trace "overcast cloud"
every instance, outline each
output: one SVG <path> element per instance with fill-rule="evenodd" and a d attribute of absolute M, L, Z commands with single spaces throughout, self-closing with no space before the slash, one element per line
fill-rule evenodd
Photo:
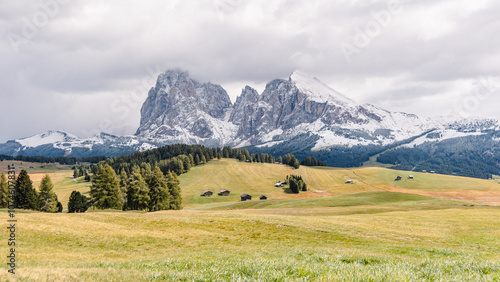
<path fill-rule="evenodd" d="M 464 117 L 475 116 L 500 118 L 500 91 L 500 5 L 498 1 L 479 0 L 357 1 L 281 1 L 277 0 L 255 1 L 229 0 L 172 1 L 20 0 L 5 0 L 0 9 L 0 89 L 1 93 L 0 142 L 29 136 L 48 130 L 63 130 L 81 137 L 88 137 L 101 131 L 120 135 L 134 133 L 139 124 L 141 105 L 159 73 L 167 69 L 179 67 L 188 70 L 193 78 L 201 82 L 209 81 L 220 84 L 227 90 L 233 101 L 247 83 L 261 92 L 269 81 L 276 78 L 287 78 L 294 69 L 300 69 L 318 78 L 333 88 L 360 103 L 371 103 L 393 111 L 400 111 L 427 116 L 451 115 Z"/>

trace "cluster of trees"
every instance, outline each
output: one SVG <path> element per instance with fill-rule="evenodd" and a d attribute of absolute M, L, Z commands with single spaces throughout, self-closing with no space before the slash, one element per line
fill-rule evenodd
<path fill-rule="evenodd" d="M 234 158 L 240 161 L 256 162 L 265 163 L 273 163 L 277 162 L 291 166 L 297 169 L 300 167 L 300 163 L 296 157 L 292 154 L 287 154 L 283 157 L 279 156 L 276 160 L 271 154 L 265 153 L 255 153 L 251 154 L 247 149 L 237 149 L 239 148 L 234 149 L 227 146 L 222 149 L 222 157 L 227 158 Z"/>
<path fill-rule="evenodd" d="M 152 167 L 149 163 L 142 163 L 141 166 L 134 165 L 129 173 L 123 169 L 118 177 L 112 167 L 108 164 L 101 165 L 92 180 L 92 184 L 90 192 L 92 206 L 102 209 L 143 210 L 149 211 L 168 210 L 178 210 L 182 209 L 182 201 L 180 187 L 180 182 L 176 173 L 169 171 L 165 176 L 160 167 L 156 166 Z"/>
<path fill-rule="evenodd" d="M 377 161 L 383 163 L 394 165 L 394 168 L 402 170 L 419 170 L 435 171 L 444 174 L 454 174 L 464 176 L 482 178 L 486 179 L 491 178 L 493 174 L 500 175 L 500 143 L 494 139 L 500 137 L 498 133 L 492 133 L 479 136 L 474 136 L 455 138 L 438 142 L 429 142 L 410 148 L 398 148 L 384 153 L 378 156 Z"/>
<path fill-rule="evenodd" d="M 307 191 L 307 185 L 302 178 L 302 176 L 296 175 L 290 175 L 286 177 L 290 190 L 294 193 L 298 193 L 301 191 Z"/>
<path fill-rule="evenodd" d="M 85 180 L 88 182 L 90 182 L 91 178 L 88 172 L 86 167 L 83 165 L 78 166 L 80 167 L 74 167 L 73 170 L 74 170 L 73 174 L 73 178 L 77 178 L 83 176 L 85 176 Z"/>
<path fill-rule="evenodd" d="M 194 145 L 177 144 L 173 145 L 168 145 L 158 148 L 142 152 L 136 152 L 132 154 L 107 159 L 103 162 L 111 166 L 116 171 L 120 172 L 124 169 L 127 173 L 131 173 L 132 169 L 135 165 L 139 166 L 143 163 L 148 163 L 153 167 L 160 165 L 165 174 L 168 171 L 175 171 L 175 173 L 179 175 L 188 171 L 191 166 L 204 164 L 213 159 L 222 157 L 222 151 L 218 148 L 210 148 L 199 145 Z M 189 160 L 189 165 L 186 166 L 187 162 L 186 156 Z"/>
<path fill-rule="evenodd" d="M 39 188 L 39 192 L 34 188 L 31 180 L 26 170 L 22 169 L 15 182 L 15 187 L 16 193 L 14 199 L 14 208 L 21 209 L 35 210 L 45 212 L 62 212 L 63 208 L 61 203 L 58 200 L 57 196 L 53 191 L 53 184 L 49 175 L 45 175 L 42 179 Z M 10 195 L 9 194 L 7 178 L 3 172 L 0 176 L 0 203 L 2 208 L 7 207 Z"/>
<path fill-rule="evenodd" d="M 81 213 L 87 211 L 90 205 L 89 199 L 84 195 L 83 195 L 78 191 L 73 191 L 70 196 L 68 204 L 68 213 Z"/>
<path fill-rule="evenodd" d="M 14 160 L 30 162 L 45 163 L 57 163 L 70 165 L 74 165 L 82 162 L 97 163 L 106 159 L 105 156 L 81 157 L 80 158 L 74 157 L 68 157 L 60 156 L 56 157 L 34 156 L 29 156 L 19 155 L 15 157 L 6 155 L 0 155 L 0 160 Z"/>
<path fill-rule="evenodd" d="M 286 155 L 282 157 L 282 159 L 281 163 L 296 168 L 294 169 L 298 169 L 300 166 L 300 164 L 297 158 L 292 154 L 286 154 Z"/>
<path fill-rule="evenodd" d="M 325 162 L 319 161 L 313 157 L 307 157 L 299 163 L 301 164 L 299 165 L 312 166 L 326 166 Z"/>

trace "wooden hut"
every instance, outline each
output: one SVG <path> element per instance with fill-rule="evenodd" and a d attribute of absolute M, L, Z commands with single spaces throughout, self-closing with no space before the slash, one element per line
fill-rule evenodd
<path fill-rule="evenodd" d="M 395 180 L 396 181 L 402 180 L 402 176 L 397 176 Z"/>
<path fill-rule="evenodd" d="M 230 191 L 228 190 L 224 190 L 226 189 L 222 190 L 217 194 L 220 196 L 228 196 L 230 195 Z"/>
<path fill-rule="evenodd" d="M 267 200 L 267 197 L 264 195 L 262 195 L 258 198 L 261 200 Z"/>
<path fill-rule="evenodd" d="M 204 191 L 202 195 L 201 193 L 201 196 L 210 197 L 213 195 L 213 192 L 208 190 L 206 191 Z"/>
<path fill-rule="evenodd" d="M 241 199 L 241 201 L 251 200 L 252 196 L 251 198 L 251 195 L 249 195 L 245 193 L 245 194 L 240 195 Z"/>

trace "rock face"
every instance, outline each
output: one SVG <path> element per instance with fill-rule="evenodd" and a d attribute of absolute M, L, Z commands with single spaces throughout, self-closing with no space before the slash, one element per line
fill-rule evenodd
<path fill-rule="evenodd" d="M 227 93 L 221 86 L 208 83 L 200 83 L 190 79 L 187 72 L 178 69 L 167 71 L 159 76 L 155 87 L 151 89 L 141 111 L 141 123 L 136 135 L 141 138 L 166 143 L 180 142 L 190 144 L 245 146 L 249 145 L 270 146 L 289 140 L 301 134 L 318 136 L 317 149 L 335 145 L 360 145 L 373 144 L 384 145 L 418 135 L 435 126 L 430 120 L 402 113 L 392 113 L 371 105 L 360 105 L 332 89 L 317 79 L 301 72 L 295 71 L 287 80 L 277 79 L 269 82 L 261 95 L 249 85 L 245 87 L 233 106 Z"/>
<path fill-rule="evenodd" d="M 181 141 L 185 143 L 196 143 L 200 140 L 219 140 L 222 136 L 213 128 L 217 127 L 216 121 L 224 119 L 227 110 L 233 106 L 227 93 L 221 86 L 210 83 L 199 83 L 189 78 L 188 73 L 180 70 L 171 70 L 164 73 L 159 76 L 155 87 L 150 90 L 148 96 L 141 109 L 141 119 L 140 126 L 136 133 L 139 136 L 145 136 L 155 139 L 168 139 Z"/>

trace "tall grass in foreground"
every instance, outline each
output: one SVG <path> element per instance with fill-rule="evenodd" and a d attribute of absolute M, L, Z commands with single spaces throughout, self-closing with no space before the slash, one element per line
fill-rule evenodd
<path fill-rule="evenodd" d="M 392 259 L 381 259 L 376 257 L 350 256 L 326 252 L 304 251 L 284 249 L 285 250 L 271 250 L 255 251 L 254 255 L 241 256 L 237 254 L 231 255 L 227 251 L 195 254 L 190 257 L 185 256 L 168 258 L 157 260 L 141 260 L 129 262 L 104 262 L 70 265 L 49 268 L 29 267 L 21 269 L 17 277 L 21 280 L 51 281 L 56 280 L 76 280 L 89 281 L 93 280 L 112 281 L 146 281 L 156 280 L 179 281 L 498 281 L 500 277 L 500 262 L 478 260 L 464 255 L 447 259 L 443 257 L 439 258 L 429 258 L 412 261 Z"/>

